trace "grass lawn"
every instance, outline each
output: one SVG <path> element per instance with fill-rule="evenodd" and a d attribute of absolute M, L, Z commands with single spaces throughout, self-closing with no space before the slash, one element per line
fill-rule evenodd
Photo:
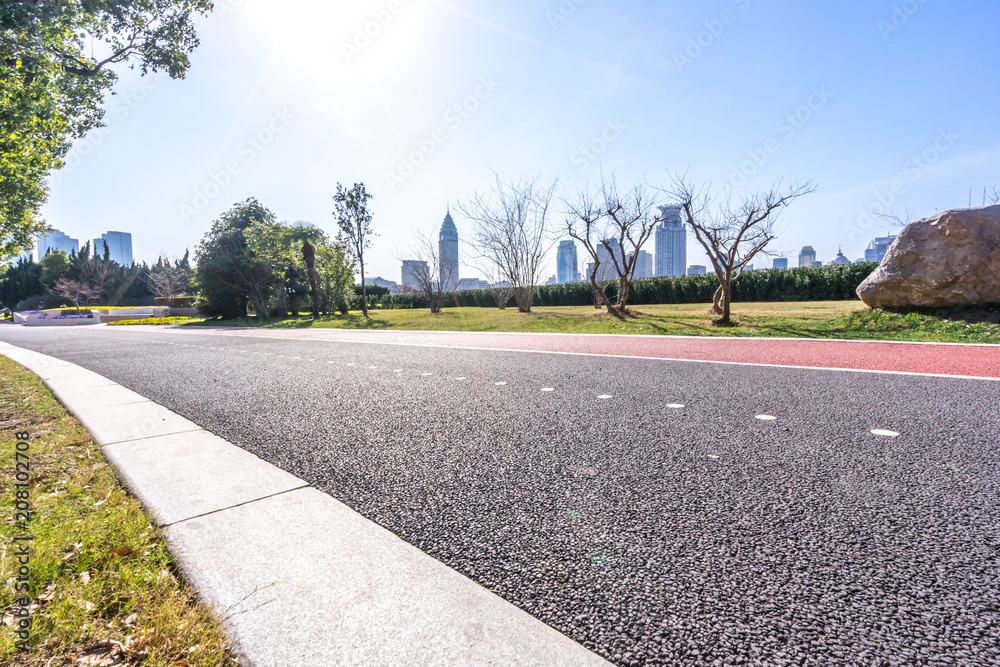
<path fill-rule="evenodd" d="M 531 314 L 520 314 L 515 309 L 449 308 L 436 316 L 427 310 L 372 310 L 368 320 L 358 312 L 313 321 L 309 316 L 260 322 L 253 319 L 240 321 L 190 320 L 187 326 L 260 326 L 270 328 L 320 328 L 453 331 L 513 331 L 518 332 L 722 336 L 787 337 L 983 343 L 1000 343 L 1000 312 L 991 311 L 981 312 L 968 321 L 944 314 L 899 314 L 870 310 L 859 301 L 738 303 L 733 305 L 733 318 L 738 326 L 722 327 L 713 325 L 714 316 L 709 314 L 710 304 L 652 305 L 635 306 L 634 315 L 621 320 L 589 307 L 535 307 Z"/>
<path fill-rule="evenodd" d="M 155 522 L 119 483 L 113 470 L 87 432 L 61 406 L 36 376 L 7 358 L 0 356 L 0 440 L 2 511 L 0 530 L 2 580 L 0 642 L 0 663 L 31 667 L 66 665 L 214 666 L 238 664 L 230 652 L 228 640 L 208 609 L 196 602 L 193 592 L 180 581 Z M 19 442 L 30 467 L 27 494 L 33 513 L 29 522 L 18 525 L 15 505 L 16 479 L 15 462 Z M 25 606 L 31 614 L 29 649 L 24 653 L 17 648 L 18 613 Z M 27 557 L 14 553 L 21 544 L 31 544 Z M 18 578 L 26 575 L 27 592 L 16 590 Z M 29 440 L 18 440 L 18 433 L 30 435 Z M 29 534 L 34 541 L 18 540 Z"/>

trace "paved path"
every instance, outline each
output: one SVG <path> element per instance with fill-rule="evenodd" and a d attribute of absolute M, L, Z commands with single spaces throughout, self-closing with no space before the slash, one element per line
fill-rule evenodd
<path fill-rule="evenodd" d="M 290 339 L 435 346 L 457 348 L 549 352 L 572 354 L 627 356 L 644 358 L 817 368 L 995 378 L 1000 379 L 1000 345 L 966 345 L 793 339 L 588 335 L 443 332 L 427 332 L 314 329 L 266 330 L 220 328 L 211 330 L 220 335 L 280 337 Z"/>
<path fill-rule="evenodd" d="M 499 339 L 518 344 L 516 334 L 473 336 L 470 348 L 446 334 L 384 336 L 380 345 L 349 332 L 138 330 L 105 327 L 45 332 L 0 327 L 0 338 L 83 365 L 156 402 L 306 482 L 618 665 L 789 664 L 1000 665 L 1000 447 L 1000 383 L 973 379 L 495 350 Z M 558 342 L 579 347 L 601 337 Z"/>

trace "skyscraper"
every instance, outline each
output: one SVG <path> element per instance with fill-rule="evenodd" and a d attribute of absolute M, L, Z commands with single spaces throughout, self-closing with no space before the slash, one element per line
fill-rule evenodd
<path fill-rule="evenodd" d="M 41 233 L 37 235 L 37 260 L 39 261 L 51 250 L 61 250 L 69 254 L 75 252 L 79 252 L 79 240 L 68 237 L 69 236 L 58 230 L 54 230 L 48 234 Z"/>
<path fill-rule="evenodd" d="M 873 239 L 865 252 L 865 261 L 875 262 L 876 261 L 881 262 L 884 258 L 889 248 L 895 240 L 896 235 L 889 235 Z"/>
<path fill-rule="evenodd" d="M 576 243 L 571 240 L 561 241 L 558 247 L 557 256 L 557 282 L 560 284 L 575 282 L 579 282 L 581 278 L 578 267 L 578 260 Z"/>
<path fill-rule="evenodd" d="M 783 270 L 788 268 L 788 258 L 774 258 L 773 263 L 773 269 L 781 269 Z"/>
<path fill-rule="evenodd" d="M 93 251 L 96 257 L 103 257 L 106 248 L 107 248 L 110 260 L 114 261 L 122 266 L 130 266 L 133 264 L 132 241 L 131 234 L 123 232 L 110 231 L 93 240 Z"/>
<path fill-rule="evenodd" d="M 617 260 L 618 267 L 623 269 L 625 258 L 619 243 L 617 239 L 604 239 L 597 247 L 597 259 L 599 263 L 597 277 L 597 281 L 614 280 L 618 279 L 618 272 L 615 267 L 615 260 Z M 612 257 L 613 252 L 614 260 Z"/>
<path fill-rule="evenodd" d="M 427 261 L 413 260 L 402 260 L 401 281 L 402 286 L 418 292 L 423 291 L 424 284 L 429 271 L 429 267 Z"/>
<path fill-rule="evenodd" d="M 805 246 L 800 253 L 799 258 L 799 267 L 812 268 L 816 263 L 816 252 L 812 246 Z"/>
<path fill-rule="evenodd" d="M 681 208 L 669 206 L 659 207 L 661 223 L 655 228 L 655 276 L 680 277 L 686 274 L 686 259 L 687 232 L 681 217 Z"/>
<path fill-rule="evenodd" d="M 457 228 L 451 216 L 450 215 L 450 206 L 442 225 L 439 236 L 439 254 L 441 278 L 444 291 L 448 292 L 456 290 L 459 282 L 459 242 Z"/>
<path fill-rule="evenodd" d="M 641 279 L 654 277 L 654 259 L 652 254 L 644 250 L 639 250 L 634 273 L 632 278 Z M 628 257 L 630 262 L 632 258 L 631 252 Z"/>

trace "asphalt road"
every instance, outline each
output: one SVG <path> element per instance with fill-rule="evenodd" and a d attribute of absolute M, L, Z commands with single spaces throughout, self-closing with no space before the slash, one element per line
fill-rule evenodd
<path fill-rule="evenodd" d="M 32 329 L 0 325 L 0 340 L 69 360 L 135 390 L 316 486 L 593 650 L 621 665 L 702 664 L 998 665 L 1000 656 L 1000 383 L 979 380 L 400 345 L 386 345 L 126 328 Z M 896 438 L 872 435 L 872 428 L 899 432 Z"/>

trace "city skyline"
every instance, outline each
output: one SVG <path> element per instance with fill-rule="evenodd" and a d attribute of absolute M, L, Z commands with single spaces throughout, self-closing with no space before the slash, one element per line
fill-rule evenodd
<path fill-rule="evenodd" d="M 493 169 L 507 178 L 539 174 L 546 184 L 562 177 L 560 196 L 569 196 L 613 170 L 621 182 L 669 183 L 667 171 L 691 169 L 691 180 L 748 193 L 780 180 L 815 179 L 823 189 L 792 206 L 782 223 L 781 250 L 792 251 L 809 244 L 861 257 L 870 238 L 887 233 L 872 207 L 914 211 L 919 219 L 950 208 L 980 203 L 983 186 L 996 186 L 1000 169 L 1000 130 L 989 111 L 995 91 L 980 85 L 1000 69 L 989 28 L 1000 16 L 997 3 L 924 4 L 899 27 L 892 24 L 893 4 L 850 0 L 835 7 L 813 3 L 791 7 L 725 0 L 716 7 L 693 3 L 569 3 L 566 15 L 558 3 L 422 3 L 405 7 L 379 37 L 348 59 L 342 49 L 385 3 L 364 1 L 323 5 L 246 0 L 225 4 L 198 25 L 201 43 L 183 82 L 122 69 L 115 95 L 107 98 L 106 126 L 76 141 L 63 169 L 54 175 L 43 217 L 73 238 L 92 238 L 94 229 L 129 228 L 117 221 L 136 219 L 134 257 L 149 262 L 193 251 L 218 216 L 252 195 L 285 220 L 307 220 L 334 234 L 332 183 L 364 181 L 373 195 L 374 227 L 380 233 L 367 259 L 373 274 L 395 275 L 399 251 L 407 246 L 412 219 L 438 219 L 441 201 L 464 199 L 489 185 Z M 709 31 L 725 8 L 734 14 L 718 36 Z M 976 104 L 952 104 L 974 88 L 987 97 Z M 688 263 L 706 264 L 703 251 L 692 243 Z M 555 274 L 555 255 L 547 256 L 544 274 Z M 456 217 L 459 234 L 467 234 L 469 225 Z M 306 25 L 293 17 L 314 16 Z"/>

